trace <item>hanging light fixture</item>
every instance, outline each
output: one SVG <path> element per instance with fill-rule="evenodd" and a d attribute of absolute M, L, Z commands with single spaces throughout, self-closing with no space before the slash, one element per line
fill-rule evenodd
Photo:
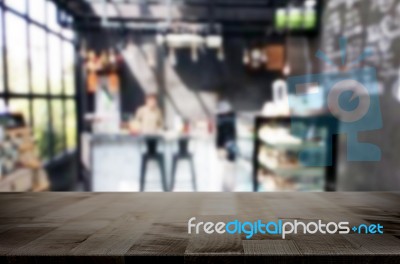
<path fill-rule="evenodd" d="M 216 49 L 222 47 L 223 41 L 222 37 L 218 35 L 210 35 L 205 38 L 206 46 L 211 49 Z"/>
<path fill-rule="evenodd" d="M 256 48 L 252 50 L 251 54 L 251 58 L 253 61 L 257 61 L 261 60 L 262 56 L 261 51 L 257 48 Z"/>

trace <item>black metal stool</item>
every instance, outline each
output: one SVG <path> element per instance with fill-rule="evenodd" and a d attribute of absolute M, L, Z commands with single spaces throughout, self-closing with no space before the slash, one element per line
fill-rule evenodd
<path fill-rule="evenodd" d="M 149 160 L 156 160 L 159 166 L 161 175 L 162 185 L 164 191 L 168 191 L 167 184 L 165 169 L 165 165 L 164 158 L 163 154 L 157 152 L 157 148 L 158 142 L 162 139 L 159 137 L 153 136 L 149 136 L 144 138 L 147 148 L 147 152 L 145 152 L 142 156 L 141 168 L 140 185 L 140 191 L 142 192 L 144 191 L 146 174 L 147 164 Z"/>
<path fill-rule="evenodd" d="M 172 167 L 171 182 L 170 191 L 173 191 L 175 183 L 176 170 L 177 168 L 178 161 L 184 159 L 189 160 L 191 169 L 192 179 L 192 183 L 194 191 L 197 191 L 196 180 L 195 168 L 194 165 L 193 156 L 189 151 L 188 149 L 189 139 L 188 137 L 182 137 L 184 138 L 179 138 L 178 143 L 178 152 L 173 155 L 173 162 Z"/>

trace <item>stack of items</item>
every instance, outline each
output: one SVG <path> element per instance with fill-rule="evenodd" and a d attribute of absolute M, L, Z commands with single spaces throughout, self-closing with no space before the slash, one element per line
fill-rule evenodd
<path fill-rule="evenodd" d="M 263 125 L 258 132 L 258 137 L 261 142 L 258 153 L 257 159 L 262 168 L 258 171 L 259 181 L 263 183 L 265 190 L 273 191 L 278 190 L 318 190 L 322 183 L 324 172 L 323 167 L 307 166 L 308 162 L 311 158 L 311 154 L 318 155 L 318 160 L 323 160 L 324 143 L 320 140 L 308 140 L 292 134 L 290 126 L 284 125 L 274 125 Z M 303 151 L 307 151 L 308 155 L 299 155 Z M 293 130 L 298 125 L 292 125 Z M 310 134 L 303 131 L 305 135 Z"/>
<path fill-rule="evenodd" d="M 44 191 L 49 188 L 49 184 L 47 176 L 38 157 L 35 143 L 30 129 L 26 127 L 22 127 L 20 128 L 14 128 L 6 129 L 0 140 L 0 150 L 2 158 L 0 164 L 0 191 L 15 191 L 19 192 L 26 191 Z"/>

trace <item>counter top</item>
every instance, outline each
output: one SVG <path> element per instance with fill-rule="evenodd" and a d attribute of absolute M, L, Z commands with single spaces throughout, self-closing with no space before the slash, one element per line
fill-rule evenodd
<path fill-rule="evenodd" d="M 143 141 L 148 138 L 158 139 L 162 142 L 168 142 L 173 141 L 171 142 L 181 139 L 201 139 L 210 138 L 211 136 L 186 135 L 170 134 L 166 133 L 158 135 L 136 135 L 119 133 L 113 134 L 93 134 L 85 133 L 90 139 L 92 141 L 96 143 L 112 142 L 131 141 Z"/>
<path fill-rule="evenodd" d="M 282 255 L 284 260 L 300 263 L 299 256 L 306 262 L 326 262 L 329 256 L 336 258 L 338 262 L 349 260 L 365 263 L 394 263 L 400 259 L 400 193 L 392 192 L 383 193 L 10 193 L 0 194 L 0 262 L 13 262 L 22 258 L 26 263 L 43 260 L 62 262 L 67 257 L 76 257 L 89 256 L 100 261 L 104 258 L 115 263 L 132 263 L 145 256 L 155 258 L 162 257 L 161 261 L 176 263 L 196 263 L 211 258 L 219 258 L 218 262 L 245 263 L 249 258 L 253 262 L 278 261 L 277 255 Z M 284 240 L 278 235 L 268 235 L 256 234 L 250 239 L 246 239 L 244 234 L 188 234 L 188 220 L 195 216 L 197 221 L 225 222 L 237 219 L 241 221 L 276 221 L 280 219 L 297 219 L 307 221 L 349 221 L 352 225 L 364 223 L 381 223 L 384 227 L 384 234 L 379 235 L 363 234 L 303 235 L 305 234 L 290 235 Z"/>

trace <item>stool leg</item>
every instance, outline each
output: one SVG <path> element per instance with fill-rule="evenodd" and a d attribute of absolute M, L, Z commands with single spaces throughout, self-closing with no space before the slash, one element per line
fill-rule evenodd
<path fill-rule="evenodd" d="M 196 174 L 194 164 L 193 158 L 192 156 L 188 156 L 190 157 L 188 158 L 190 162 L 191 171 L 192 177 L 192 183 L 194 191 L 197 191 L 196 176 Z"/>
<path fill-rule="evenodd" d="M 168 187 L 167 185 L 165 169 L 164 164 L 164 158 L 161 153 L 157 157 L 157 158 L 159 165 L 161 174 L 162 184 L 162 185 L 164 192 L 166 192 L 168 191 Z"/>
<path fill-rule="evenodd" d="M 141 172 L 140 179 L 140 192 L 143 192 L 144 190 L 145 184 L 145 180 L 146 170 L 147 166 L 148 158 L 146 154 L 145 154 L 143 155 L 142 156 Z"/>
<path fill-rule="evenodd" d="M 171 176 L 171 180 L 170 191 L 173 191 L 175 183 L 176 170 L 177 168 L 178 157 L 179 156 L 175 155 L 173 157 L 172 171 Z"/>

